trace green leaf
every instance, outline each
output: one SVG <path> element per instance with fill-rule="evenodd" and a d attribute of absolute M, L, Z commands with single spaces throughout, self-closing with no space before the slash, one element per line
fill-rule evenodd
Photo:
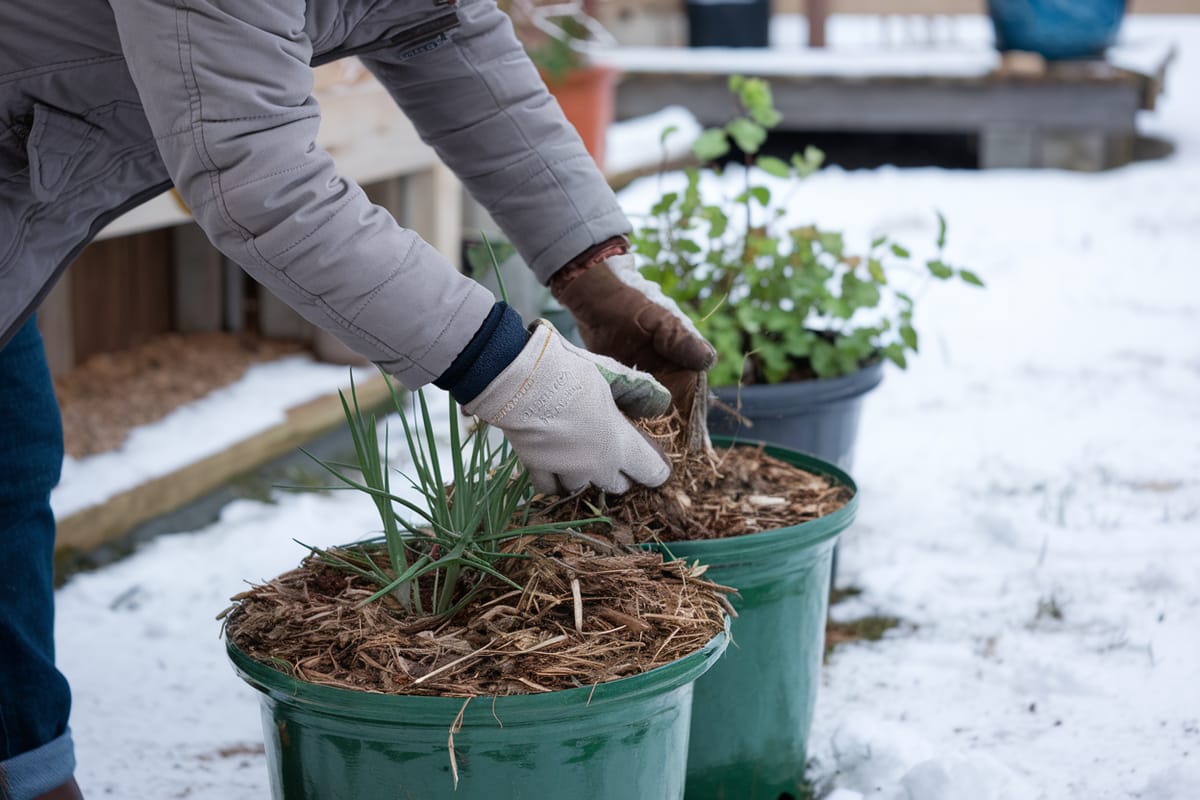
<path fill-rule="evenodd" d="M 651 207 L 651 213 L 657 216 L 665 213 L 669 211 L 679 198 L 678 192 L 667 192 Z"/>
<path fill-rule="evenodd" d="M 842 297 L 851 313 L 863 308 L 873 308 L 880 302 L 881 294 L 877 285 L 873 282 L 860 279 L 853 273 L 848 272 L 843 275 L 841 286 Z"/>
<path fill-rule="evenodd" d="M 758 168 L 776 177 L 783 178 L 791 177 L 792 171 L 789 165 L 784 161 L 776 157 L 763 155 L 757 158 L 755 163 Z"/>
<path fill-rule="evenodd" d="M 722 237 L 727 229 L 729 221 L 728 217 L 720 207 L 712 206 L 703 208 L 701 214 L 709 223 L 709 237 L 715 239 Z"/>
<path fill-rule="evenodd" d="M 872 250 L 876 249 L 886 243 L 887 239 L 886 235 L 881 235 L 873 239 L 870 246 Z"/>
<path fill-rule="evenodd" d="M 799 177 L 807 177 L 817 171 L 824 162 L 825 158 L 825 154 L 817 148 L 810 145 L 805 150 L 803 154 L 794 154 L 792 158 L 792 165 L 796 170 Z"/>
<path fill-rule="evenodd" d="M 783 118 L 775 108 L 769 83 L 762 78 L 743 78 L 739 76 L 737 81 L 731 79 L 730 84 L 731 89 L 738 97 L 740 103 L 754 121 L 765 128 L 775 127 Z"/>
<path fill-rule="evenodd" d="M 900 326 L 899 331 L 902 340 L 907 347 L 914 351 L 918 351 L 918 335 L 915 329 L 911 325 L 905 324 Z"/>
<path fill-rule="evenodd" d="M 764 207 L 768 206 L 770 202 L 771 196 L 770 190 L 762 186 L 754 186 L 748 188 L 745 192 L 741 193 L 736 199 L 737 202 L 743 203 L 751 199 L 757 200 L 760 205 Z"/>
<path fill-rule="evenodd" d="M 909 250 L 897 243 L 893 243 L 890 248 L 892 253 L 899 258 L 906 259 L 911 257 L 911 254 Z"/>
<path fill-rule="evenodd" d="M 938 227 L 937 246 L 939 251 L 943 249 L 946 241 L 947 228 L 946 219 L 940 210 L 936 212 L 938 220 Z"/>
<path fill-rule="evenodd" d="M 836 377 L 839 371 L 837 349 L 831 344 L 821 338 L 814 342 L 810 356 L 810 362 L 815 373 L 821 378 Z"/>
<path fill-rule="evenodd" d="M 960 278 L 966 283 L 980 287 L 985 287 L 984 283 L 974 272 L 963 269 L 958 272 Z"/>
<path fill-rule="evenodd" d="M 736 145 L 745 153 L 750 155 L 755 154 L 765 141 L 767 136 L 766 129 L 758 123 L 748 118 L 740 117 L 730 122 L 725 129 Z"/>
<path fill-rule="evenodd" d="M 878 283 L 882 285 L 887 284 L 886 276 L 881 261 L 877 258 L 870 258 L 867 263 L 868 265 L 868 271 L 872 278 Z"/>
<path fill-rule="evenodd" d="M 891 343 L 883 349 L 884 356 L 902 369 L 906 369 L 907 365 L 907 361 L 904 349 L 902 345 L 898 343 Z"/>
<path fill-rule="evenodd" d="M 930 273 L 936 278 L 944 280 L 953 277 L 954 273 L 954 269 L 939 259 L 935 259 L 927 262 L 927 267 Z"/>
<path fill-rule="evenodd" d="M 726 131 L 719 129 L 707 129 L 701 133 L 693 145 L 692 149 L 695 156 L 702 162 L 707 162 L 715 160 L 727 154 L 731 149 Z"/>

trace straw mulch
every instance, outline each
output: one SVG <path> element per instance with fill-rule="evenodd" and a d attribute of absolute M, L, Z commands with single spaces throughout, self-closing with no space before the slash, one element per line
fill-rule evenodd
<path fill-rule="evenodd" d="M 462 696 L 526 694 L 588 686 L 648 671 L 697 651 L 723 629 L 725 614 L 733 610 L 723 593 L 731 591 L 703 579 L 703 568 L 678 562 L 664 563 L 660 555 L 616 548 L 559 534 L 511 542 L 512 549 L 530 553 L 529 559 L 503 559 L 499 567 L 524 589 L 519 591 L 489 577 L 490 589 L 450 619 L 412 618 L 393 597 L 359 607 L 378 587 L 309 557 L 300 567 L 235 597 L 226 624 L 231 641 L 253 658 L 309 683 L 391 694 Z"/>

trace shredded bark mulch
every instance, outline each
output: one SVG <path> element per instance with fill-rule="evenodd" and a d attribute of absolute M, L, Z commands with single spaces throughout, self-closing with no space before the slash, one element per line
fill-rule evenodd
<path fill-rule="evenodd" d="M 250 334 L 200 333 L 162 335 L 134 348 L 120 352 L 95 355 L 66 374 L 55 378 L 55 388 L 62 412 L 66 452 L 75 459 L 120 448 L 132 429 L 158 420 L 180 406 L 239 379 L 250 365 L 283 357 L 304 350 L 301 343 L 261 338 Z"/>
<path fill-rule="evenodd" d="M 524 589 L 516 590 L 489 576 L 488 592 L 448 619 L 414 618 L 392 597 L 363 605 L 378 587 L 311 556 L 297 569 L 234 597 L 225 622 L 230 639 L 251 657 L 306 682 L 375 692 L 467 697 L 552 691 L 591 685 L 641 673 L 695 652 L 722 629 L 725 615 L 736 616 L 725 594 L 736 590 L 703 579 L 705 567 L 679 561 L 664 563 L 660 554 L 637 550 L 637 543 L 728 537 L 793 525 L 831 514 L 851 500 L 850 489 L 766 455 L 759 446 L 712 450 L 698 425 L 685 425 L 678 414 L 640 425 L 672 460 L 673 476 L 664 487 L 631 491 L 614 502 L 598 491 L 535 500 L 536 521 L 566 521 L 605 514 L 613 525 L 594 526 L 577 536 L 527 537 L 509 542 L 510 552 L 530 555 L 524 559 L 501 559 L 497 567 Z M 383 548 L 371 558 L 385 563 Z"/>
<path fill-rule="evenodd" d="M 672 477 L 658 489 L 638 488 L 612 501 L 600 492 L 590 491 L 562 499 L 544 501 L 540 513 L 550 519 L 582 518 L 596 509 L 613 520 L 612 538 L 625 544 L 726 538 L 799 524 L 832 514 L 851 500 L 851 490 L 820 475 L 808 472 L 766 454 L 762 447 L 742 446 L 721 450 L 706 448 L 689 450 L 681 418 L 677 415 L 638 424 L 659 446 L 672 462 Z"/>
<path fill-rule="evenodd" d="M 391 694 L 461 696 L 528 694 L 588 686 L 645 672 L 697 651 L 723 629 L 725 614 L 732 611 L 723 588 L 702 578 L 704 569 L 679 562 L 664 563 L 657 553 L 624 551 L 598 540 L 591 542 L 557 534 L 511 542 L 512 551 L 528 552 L 530 559 L 503 559 L 501 569 L 524 589 L 518 591 L 495 579 L 489 591 L 449 619 L 414 618 L 391 596 L 360 607 L 378 588 L 366 580 L 331 567 L 310 556 L 299 568 L 236 596 L 227 617 L 227 631 L 233 642 L 252 658 L 309 683 Z"/>

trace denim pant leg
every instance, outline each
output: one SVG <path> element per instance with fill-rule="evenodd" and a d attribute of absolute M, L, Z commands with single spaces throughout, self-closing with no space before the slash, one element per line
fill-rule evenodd
<path fill-rule="evenodd" d="M 53 561 L 55 523 L 48 499 L 59 478 L 63 455 L 61 420 L 39 333 L 32 318 L 0 352 L 0 799 L 24 800 L 66 782 L 74 771 L 74 754 L 67 725 L 71 699 L 66 679 L 55 667 L 53 629 Z"/>

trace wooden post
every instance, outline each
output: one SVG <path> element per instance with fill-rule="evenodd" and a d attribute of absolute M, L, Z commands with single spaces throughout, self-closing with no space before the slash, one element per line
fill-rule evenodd
<path fill-rule="evenodd" d="M 413 175 L 406 180 L 405 218 L 401 223 L 412 229 L 450 261 L 456 269 L 461 269 L 462 209 L 461 185 L 455 175 L 439 161 L 430 170 Z"/>
<path fill-rule="evenodd" d="M 223 256 L 210 242 L 198 225 L 192 223 L 174 227 L 173 290 L 175 329 L 183 333 L 213 332 L 221 330 L 223 321 Z"/>
<path fill-rule="evenodd" d="M 38 309 L 37 324 L 43 338 L 46 356 L 52 376 L 68 373 L 75 365 L 74 326 L 71 312 L 72 306 L 71 295 L 71 271 L 67 269 Z"/>
<path fill-rule="evenodd" d="M 807 15 L 809 36 L 808 41 L 809 47 L 816 48 L 824 48 L 827 42 L 826 37 L 826 25 L 829 14 L 830 0 L 807 0 Z"/>

